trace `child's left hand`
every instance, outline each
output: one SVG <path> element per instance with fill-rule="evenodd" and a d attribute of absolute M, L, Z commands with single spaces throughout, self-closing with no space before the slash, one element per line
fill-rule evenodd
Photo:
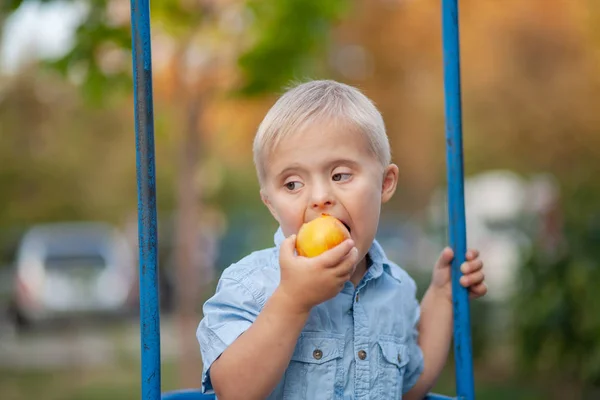
<path fill-rule="evenodd" d="M 487 287 L 484 281 L 483 262 L 478 258 L 480 253 L 476 250 L 469 249 L 466 254 L 466 260 L 461 266 L 461 271 L 463 274 L 460 279 L 460 284 L 464 287 L 468 288 L 470 299 L 475 299 L 484 296 L 487 292 Z M 449 301 L 452 301 L 451 265 L 454 255 L 452 248 L 446 247 L 442 252 L 434 268 L 432 279 L 432 284 L 436 289 L 440 289 L 444 294 L 448 296 Z"/>

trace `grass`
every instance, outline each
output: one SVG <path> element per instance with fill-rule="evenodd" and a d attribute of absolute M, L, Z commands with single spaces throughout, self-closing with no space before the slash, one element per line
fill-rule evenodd
<path fill-rule="evenodd" d="M 0 369 L 0 398 L 6 400 L 42 399 L 47 400 L 125 400 L 140 398 L 140 387 L 139 364 L 134 362 L 124 363 L 124 364 L 107 367 L 89 369 L 44 371 L 24 370 L 20 371 Z M 163 390 L 171 390 L 177 388 L 177 376 L 174 364 L 166 363 L 161 368 L 161 381 Z"/>
<path fill-rule="evenodd" d="M 86 369 L 72 370 L 37 371 L 29 370 L 18 371 L 10 370 L 0 370 L 0 398 L 6 400 L 20 400 L 41 398 L 48 400 L 127 400 L 140 398 L 140 388 L 139 363 L 132 360 L 126 361 L 122 360 L 118 365 Z M 478 379 L 476 383 L 476 396 L 478 400 L 537 400 L 552 398 L 540 389 L 526 385 L 513 379 L 505 379 Z M 178 388 L 177 367 L 172 363 L 168 362 L 163 364 L 161 371 L 162 390 L 166 391 Z M 433 392 L 448 395 L 454 395 L 454 376 L 449 369 L 442 375 Z"/>
<path fill-rule="evenodd" d="M 543 400 L 551 399 L 551 397 L 541 389 L 536 387 L 531 384 L 525 383 L 513 378 L 505 377 L 507 378 L 496 379 L 490 378 L 476 379 L 475 386 L 475 396 L 477 400 Z M 449 396 L 456 396 L 455 379 L 453 371 L 449 368 L 447 368 L 432 391 L 432 392 Z"/>

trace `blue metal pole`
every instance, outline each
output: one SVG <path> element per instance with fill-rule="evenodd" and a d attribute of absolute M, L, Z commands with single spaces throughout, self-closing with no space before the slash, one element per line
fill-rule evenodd
<path fill-rule="evenodd" d="M 157 223 L 155 169 L 153 100 L 152 79 L 150 13 L 149 0 L 131 0 L 132 56 L 134 95 L 137 183 L 138 191 L 139 278 L 140 290 L 141 377 L 142 400 L 159 400 L 161 396 L 160 351 L 160 332 L 157 257 Z"/>
<path fill-rule="evenodd" d="M 457 397 L 462 400 L 471 400 L 475 399 L 471 341 L 469 300 L 467 290 L 459 285 L 459 280 L 461 276 L 460 267 L 465 260 L 466 250 L 466 234 L 464 189 L 461 94 L 458 0 L 442 0 L 442 23 L 445 101 L 447 166 L 449 240 L 455 256 L 452 265 L 452 281 L 454 324 L 454 342 L 456 374 Z"/>

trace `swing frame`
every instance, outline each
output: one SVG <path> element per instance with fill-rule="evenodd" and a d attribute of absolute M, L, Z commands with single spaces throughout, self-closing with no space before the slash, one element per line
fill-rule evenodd
<path fill-rule="evenodd" d="M 132 64 L 133 73 L 137 187 L 138 191 L 138 222 L 140 301 L 141 371 L 141 400 L 214 400 L 214 395 L 204 395 L 197 388 L 161 393 L 160 327 L 157 252 L 156 169 L 155 163 L 150 11 L 149 0 L 131 0 Z M 449 243 L 455 254 L 451 268 L 452 274 L 454 349 L 457 397 L 451 397 L 434 394 L 427 395 L 426 400 L 442 400 L 446 399 L 475 400 L 468 291 L 459 284 L 461 264 L 466 260 L 466 233 L 464 191 L 460 55 L 458 0 L 441 0 L 442 12 L 442 32 L 445 110 L 445 127 L 447 175 L 448 225 Z"/>

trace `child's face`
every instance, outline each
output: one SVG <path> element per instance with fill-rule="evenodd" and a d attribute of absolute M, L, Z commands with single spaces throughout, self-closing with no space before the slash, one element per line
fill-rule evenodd
<path fill-rule="evenodd" d="M 261 197 L 281 226 L 285 237 L 297 233 L 302 224 L 316 218 L 323 212 L 336 217 L 347 225 L 359 251 L 359 259 L 363 258 L 369 250 L 376 233 L 380 215 L 381 204 L 388 201 L 395 191 L 398 175 L 398 167 L 392 164 L 384 168 L 370 150 L 365 136 L 339 125 L 316 123 L 281 141 L 274 152 L 264 160 L 264 176 Z"/>

